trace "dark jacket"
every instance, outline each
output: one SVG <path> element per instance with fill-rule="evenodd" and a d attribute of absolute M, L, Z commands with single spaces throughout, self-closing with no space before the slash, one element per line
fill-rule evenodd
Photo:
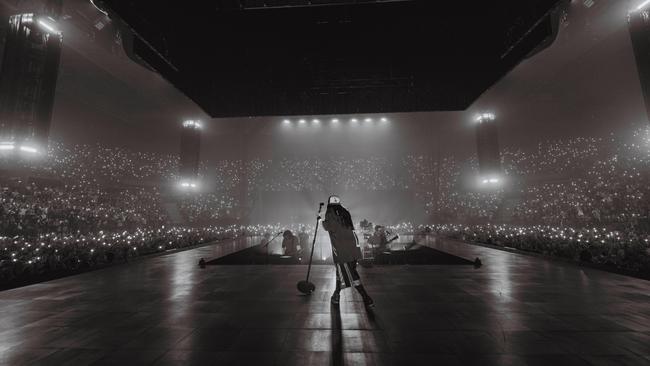
<path fill-rule="evenodd" d="M 328 205 L 324 221 L 322 223 L 324 228 L 329 234 L 333 252 L 333 258 L 335 263 L 343 263 L 355 261 L 362 258 L 361 252 L 358 239 L 354 231 L 354 227 L 349 214 L 346 209 L 339 205 Z"/>

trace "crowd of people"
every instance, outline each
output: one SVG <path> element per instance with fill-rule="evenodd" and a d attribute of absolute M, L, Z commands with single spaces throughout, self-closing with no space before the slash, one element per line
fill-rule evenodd
<path fill-rule="evenodd" d="M 31 281 L 45 279 L 49 276 L 58 276 L 117 263 L 122 263 L 146 255 L 165 252 L 238 237 L 257 237 L 277 232 L 283 229 L 278 225 L 258 225 L 218 227 L 210 226 L 195 228 L 162 225 L 158 228 L 140 228 L 129 230 L 103 230 L 93 233 L 83 233 L 79 231 L 73 233 L 63 234 L 54 232 L 31 236 L 12 236 L 0 235 L 0 288 Z"/>
<path fill-rule="evenodd" d="M 633 230 L 615 230 L 605 227 L 585 227 L 577 228 L 562 226 L 532 225 L 524 226 L 504 224 L 467 225 L 453 224 L 440 224 L 414 229 L 411 225 L 409 229 L 415 232 L 426 232 L 436 236 L 455 239 L 467 242 L 471 242 L 521 250 L 565 259 L 575 262 L 596 264 L 618 269 L 630 274 L 650 278 L 650 234 L 641 234 Z"/>
<path fill-rule="evenodd" d="M 178 158 L 170 155 L 136 152 L 121 148 L 82 145 L 69 147 L 52 141 L 48 154 L 37 160 L 12 160 L 0 155 L 0 234 L 4 247 L 1 258 L 4 268 L 35 261 L 38 255 L 9 255 L 17 246 L 34 245 L 42 237 L 56 239 L 57 258 L 79 252 L 77 243 L 67 247 L 68 240 L 85 242 L 101 233 L 137 233 L 145 239 L 145 248 L 158 248 L 158 236 L 142 233 L 156 233 L 163 227 L 191 228 L 195 230 L 230 224 L 223 219 L 243 220 L 258 192 L 351 191 L 412 192 L 428 214 L 421 221 L 432 225 L 450 225 L 454 230 L 439 229 L 441 233 L 470 240 L 488 240 L 509 246 L 567 257 L 588 257 L 584 250 L 591 253 L 590 260 L 630 267 L 631 243 L 637 243 L 634 248 L 647 248 L 647 238 L 650 228 L 650 128 L 636 130 L 632 137 L 590 138 L 574 138 L 540 143 L 533 151 L 502 149 L 503 185 L 492 189 L 476 188 L 477 161 L 475 157 L 464 159 L 452 156 L 423 156 L 348 158 L 339 157 L 232 160 L 222 160 L 211 166 L 203 164 L 200 169 L 207 182 L 208 191 L 171 199 L 166 191 L 178 178 Z M 622 238 L 620 242 L 607 237 L 608 248 L 605 255 L 598 240 L 569 240 L 566 229 L 587 236 L 595 226 Z M 565 236 L 548 238 L 549 228 L 560 228 Z M 471 228 L 472 234 L 460 233 L 458 227 Z M 93 253 L 102 253 L 96 242 Z M 107 258 L 99 254 L 87 258 Z M 621 258 L 619 248 L 627 254 Z M 116 251 L 111 257 L 120 258 Z"/>

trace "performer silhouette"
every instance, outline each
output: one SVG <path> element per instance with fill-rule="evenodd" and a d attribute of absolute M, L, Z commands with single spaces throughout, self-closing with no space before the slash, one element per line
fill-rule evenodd
<path fill-rule="evenodd" d="M 342 205 L 338 196 L 329 196 L 325 219 L 322 223 L 324 229 L 329 233 L 333 254 L 333 258 L 336 268 L 336 288 L 331 298 L 332 305 L 338 305 L 340 301 L 340 291 L 345 288 L 350 287 L 356 288 L 363 298 L 364 304 L 368 307 L 374 307 L 374 301 L 367 293 L 361 282 L 360 276 L 356 269 L 358 260 L 362 257 L 358 239 L 356 235 L 350 213 Z"/>

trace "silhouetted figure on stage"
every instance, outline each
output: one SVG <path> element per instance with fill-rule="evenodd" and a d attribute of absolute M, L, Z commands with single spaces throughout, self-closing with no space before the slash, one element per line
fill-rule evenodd
<path fill-rule="evenodd" d="M 374 257 L 381 253 L 387 250 L 388 241 L 384 227 L 379 225 L 375 225 L 375 230 L 371 237 L 370 237 L 368 241 L 373 247 Z"/>
<path fill-rule="evenodd" d="M 291 256 L 297 256 L 298 252 L 299 243 L 298 242 L 298 238 L 289 230 L 285 230 L 283 236 L 282 247 L 284 251 L 284 255 Z"/>
<path fill-rule="evenodd" d="M 349 212 L 341 205 L 339 197 L 335 196 L 331 196 L 328 201 L 325 219 L 322 224 L 324 229 L 329 232 L 333 254 L 333 258 L 336 268 L 336 288 L 331 298 L 331 303 L 338 306 L 340 299 L 340 291 L 345 288 L 350 287 L 355 287 L 359 292 L 363 298 L 364 304 L 369 307 L 374 306 L 374 302 L 365 290 L 361 282 L 359 274 L 356 269 L 358 260 L 362 258 L 359 242 L 355 232 L 354 226 Z"/>

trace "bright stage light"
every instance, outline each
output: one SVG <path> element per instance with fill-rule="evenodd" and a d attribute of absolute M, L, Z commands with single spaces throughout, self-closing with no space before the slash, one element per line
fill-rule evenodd
<path fill-rule="evenodd" d="M 202 125 L 200 120 L 187 120 L 183 122 L 183 127 L 201 129 L 202 127 Z"/>
<path fill-rule="evenodd" d="M 32 13 L 27 13 L 20 15 L 21 21 L 21 22 L 26 23 L 31 23 L 33 22 L 34 14 Z"/>
<path fill-rule="evenodd" d="M 331 120 L 331 123 L 335 124 L 339 123 L 339 120 L 335 118 Z"/>
<path fill-rule="evenodd" d="M 355 124 L 359 121 L 355 118 L 353 118 L 349 121 L 352 123 L 356 123 Z"/>
<path fill-rule="evenodd" d="M 287 125 L 291 123 L 291 121 L 287 119 L 286 119 L 282 122 Z"/>
<path fill-rule="evenodd" d="M 316 119 L 315 118 L 312 122 L 312 123 L 317 124 L 321 123 L 320 122 L 320 120 Z"/>
<path fill-rule="evenodd" d="M 363 121 L 366 123 L 371 123 L 373 121 L 372 118 L 367 118 Z"/>
<path fill-rule="evenodd" d="M 197 183 L 193 181 L 181 181 L 179 184 L 180 188 L 184 190 L 196 189 L 198 187 L 198 183 Z"/>
<path fill-rule="evenodd" d="M 650 4 L 650 0 L 647 0 L 645 1 L 638 6 L 635 10 L 636 11 L 640 11 L 644 9 L 644 8 Z"/>
<path fill-rule="evenodd" d="M 306 120 L 302 119 L 300 121 L 299 119 L 299 124 L 305 124 L 306 122 Z"/>
<path fill-rule="evenodd" d="M 502 180 L 498 177 L 494 176 L 490 177 L 483 177 L 480 179 L 480 183 L 483 185 L 498 185 L 501 181 Z"/>
<path fill-rule="evenodd" d="M 383 123 L 384 123 L 388 122 L 387 118 L 383 117 L 379 120 Z"/>
<path fill-rule="evenodd" d="M 495 119 L 495 114 L 491 113 L 481 113 L 476 116 L 475 119 L 476 122 L 481 123 L 488 121 L 494 121 Z"/>
<path fill-rule="evenodd" d="M 28 146 L 20 146 L 20 148 L 19 149 L 24 152 L 33 153 L 38 153 L 38 150 L 36 148 Z"/>
<path fill-rule="evenodd" d="M 48 23 L 53 22 L 55 21 L 51 20 L 46 21 L 42 19 L 39 19 L 38 22 L 39 26 L 45 30 L 49 33 L 59 35 L 60 33 L 60 31 L 56 29 L 53 25 L 52 25 Z"/>
<path fill-rule="evenodd" d="M 14 144 L 12 142 L 8 142 L 6 143 L 0 143 L 0 150 L 8 151 L 10 150 L 14 150 L 15 148 Z"/>

